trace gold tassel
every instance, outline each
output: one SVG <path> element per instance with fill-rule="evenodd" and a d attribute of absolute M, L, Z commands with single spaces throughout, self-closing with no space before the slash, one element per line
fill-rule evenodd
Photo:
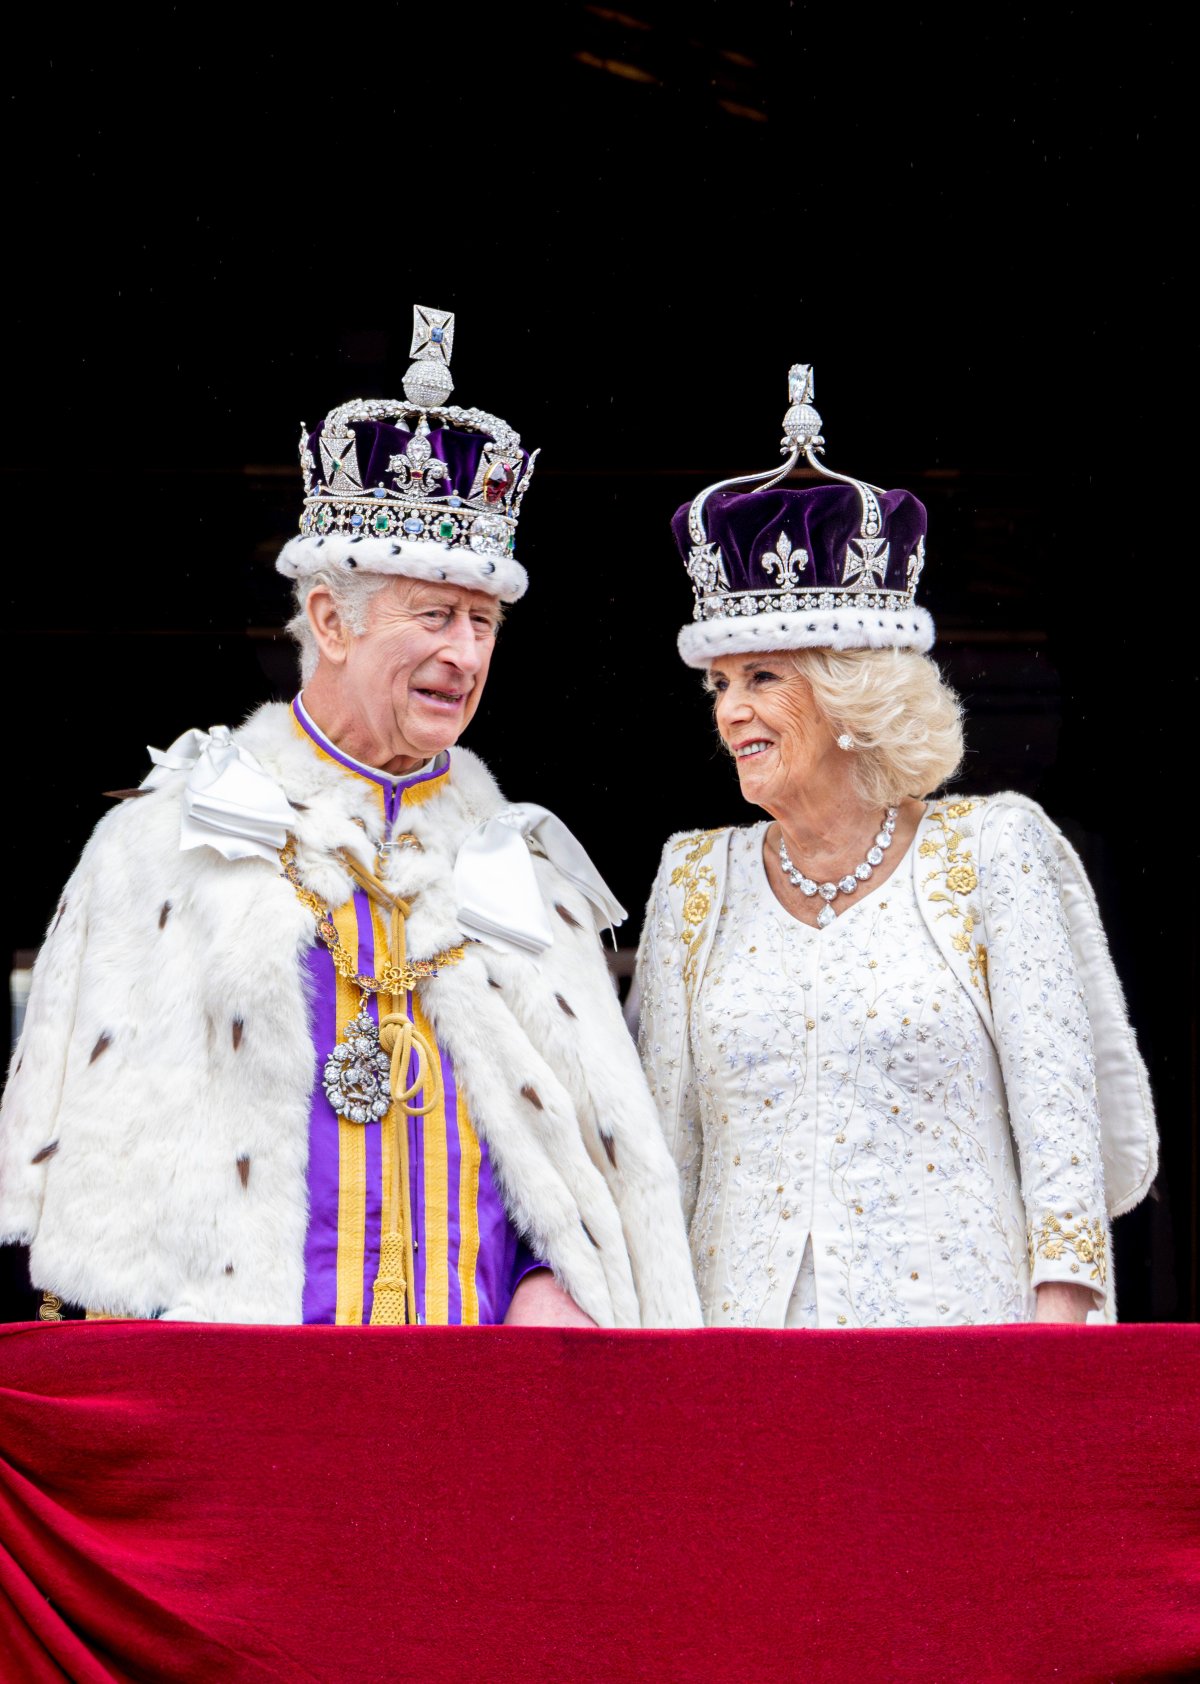
<path fill-rule="evenodd" d="M 381 1235 L 380 1246 L 380 1268 L 374 1284 L 370 1325 L 404 1325 L 406 1320 L 405 1242 L 402 1233 L 392 1232 Z"/>

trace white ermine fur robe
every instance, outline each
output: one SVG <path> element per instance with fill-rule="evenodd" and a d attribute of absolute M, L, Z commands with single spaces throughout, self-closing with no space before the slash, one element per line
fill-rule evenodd
<path fill-rule="evenodd" d="M 305 990 L 305 954 L 316 938 L 314 921 L 278 868 L 263 860 L 228 861 L 209 847 L 179 850 L 181 773 L 162 788 L 119 806 L 99 823 L 66 890 L 35 969 L 28 1011 L 0 1115 L 0 1240 L 28 1243 L 33 1284 L 75 1303 L 116 1314 L 233 1322 L 296 1323 L 301 1317 L 307 1208 L 306 1165 L 314 1055 Z M 454 1068 L 514 1221 L 580 1307 L 604 1328 L 700 1324 L 675 1171 L 609 978 L 589 904 L 543 857 L 534 861 L 556 939 L 539 960 L 473 944 L 463 962 L 420 984 L 420 999 Z M 303 882 L 332 907 L 346 902 L 354 888 L 336 853 L 345 848 L 371 870 L 381 821 L 366 784 L 325 761 L 296 732 L 286 706 L 262 707 L 237 734 L 295 806 L 296 862 Z M 406 934 L 410 958 L 423 958 L 460 943 L 451 867 L 465 834 L 506 804 L 488 771 L 468 750 L 453 750 L 450 788 L 423 804 L 404 807 L 400 823 L 423 847 L 394 849 L 389 886 L 414 903 Z"/>

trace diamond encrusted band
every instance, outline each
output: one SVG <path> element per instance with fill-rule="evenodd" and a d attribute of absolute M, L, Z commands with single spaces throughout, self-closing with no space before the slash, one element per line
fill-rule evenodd
<path fill-rule="evenodd" d="M 715 593 L 703 597 L 694 605 L 693 620 L 700 620 L 771 613 L 789 613 L 831 610 L 843 607 L 850 609 L 872 608 L 893 612 L 910 611 L 914 604 L 913 596 L 905 592 L 867 592 L 850 588 L 815 592 L 774 594 L 765 592 Z"/>
<path fill-rule="evenodd" d="M 445 499 L 436 503 L 415 503 L 373 491 L 370 502 L 319 495 L 306 498 L 298 529 L 303 536 L 326 536 L 337 532 L 354 538 L 367 536 L 439 542 L 451 547 L 466 547 L 478 554 L 494 557 L 513 552 L 515 547 L 516 519 L 492 511 L 482 512 L 463 506 L 463 499 Z"/>

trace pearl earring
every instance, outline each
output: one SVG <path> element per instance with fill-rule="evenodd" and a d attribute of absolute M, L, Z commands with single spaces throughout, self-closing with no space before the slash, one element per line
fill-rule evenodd
<path fill-rule="evenodd" d="M 853 737 L 847 732 L 842 732 L 837 739 L 837 746 L 844 751 L 851 751 L 855 746 Z"/>

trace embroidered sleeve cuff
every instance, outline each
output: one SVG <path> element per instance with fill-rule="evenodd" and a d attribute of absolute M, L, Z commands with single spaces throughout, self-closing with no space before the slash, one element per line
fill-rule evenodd
<path fill-rule="evenodd" d="M 1099 1218 L 1089 1219 L 1069 1211 L 1060 1215 L 1045 1211 L 1038 1222 L 1030 1223 L 1028 1236 L 1031 1285 L 1035 1288 L 1044 1282 L 1060 1282 L 1089 1286 L 1101 1296 L 1105 1291 L 1108 1269 L 1108 1237 L 1105 1223 Z"/>

